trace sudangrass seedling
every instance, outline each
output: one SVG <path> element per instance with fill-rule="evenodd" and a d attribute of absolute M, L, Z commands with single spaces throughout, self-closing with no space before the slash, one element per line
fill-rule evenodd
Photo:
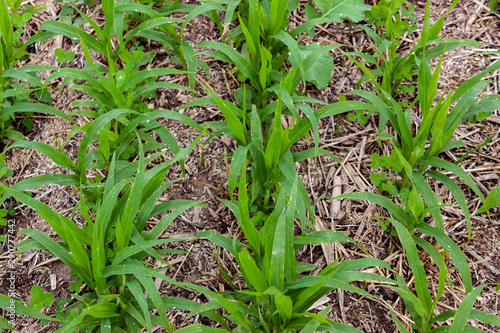
<path fill-rule="evenodd" d="M 298 8 L 298 0 L 274 0 L 266 2 L 255 0 L 228 2 L 225 24 L 226 28 L 235 16 L 239 25 L 228 34 L 227 39 L 238 48 L 242 48 L 240 53 L 224 43 L 210 42 L 201 43 L 198 47 L 208 47 L 217 50 L 200 52 L 234 65 L 240 81 L 245 84 L 235 91 L 235 98 L 242 106 L 243 89 L 246 89 L 246 97 L 260 109 L 265 107 L 269 103 L 269 99 L 277 97 L 276 83 L 288 82 L 285 86 L 290 95 L 297 95 L 297 85 L 303 80 L 305 88 L 306 81 L 313 83 L 319 89 L 326 87 L 331 80 L 331 74 L 334 68 L 332 59 L 327 52 L 341 45 L 334 45 L 324 46 L 317 43 L 306 45 L 299 44 L 300 40 L 305 36 L 306 32 L 318 24 L 335 21 L 342 21 L 342 15 L 350 17 L 356 21 L 363 17 L 363 13 L 369 6 L 361 5 L 361 1 L 338 3 L 334 5 L 318 0 L 318 5 L 324 11 L 321 15 L 317 13 L 311 20 L 289 32 L 287 30 L 289 13 Z M 285 63 L 291 63 L 292 70 L 285 68 Z M 356 7 L 356 15 L 352 10 Z"/>
<path fill-rule="evenodd" d="M 209 303 L 201 305 L 192 311 L 192 316 L 208 309 L 220 308 L 226 310 L 228 314 L 223 317 L 237 326 L 233 331 L 225 322 L 218 322 L 226 329 L 218 331 L 247 332 L 294 332 L 299 329 L 305 332 L 323 331 L 336 332 L 362 332 L 354 328 L 325 318 L 329 309 L 318 314 L 310 310 L 311 306 L 319 299 L 334 289 L 347 290 L 369 296 L 367 292 L 350 284 L 352 281 L 368 279 L 391 282 L 391 279 L 375 274 L 356 270 L 376 266 L 390 269 L 388 265 L 381 260 L 370 258 L 351 260 L 341 263 L 335 262 L 325 267 L 316 275 L 299 278 L 299 274 L 312 270 L 315 266 L 298 262 L 295 253 L 305 245 L 334 242 L 355 242 L 343 233 L 331 230 L 315 232 L 298 236 L 294 236 L 296 210 L 299 196 L 298 189 L 300 177 L 295 176 L 289 196 L 281 191 L 273 210 L 262 227 L 257 229 L 251 220 L 248 208 L 248 194 L 245 186 L 246 180 L 244 174 L 240 179 L 238 203 L 225 202 L 235 215 L 246 238 L 246 244 L 236 239 L 232 239 L 212 231 L 201 232 L 196 236 L 206 238 L 234 255 L 246 284 L 244 288 L 239 289 L 235 287 L 230 276 L 226 274 L 227 284 L 233 288 L 220 294 L 199 286 L 183 283 L 185 287 L 203 293 L 213 299 Z M 200 332 L 209 332 L 200 327 Z"/>
<path fill-rule="evenodd" d="M 202 68 L 208 76 L 209 74 L 209 69 L 206 63 L 196 57 L 193 46 L 187 41 L 183 39 L 184 30 L 189 23 L 196 17 L 200 15 L 205 15 L 214 21 L 222 34 L 222 26 L 217 10 L 222 11 L 226 9 L 219 4 L 209 3 L 205 3 L 201 5 L 181 4 L 173 4 L 161 7 L 155 10 L 143 4 L 129 2 L 125 2 L 116 7 L 116 12 L 125 12 L 129 15 L 143 15 L 143 22 L 129 30 L 124 35 L 124 44 L 137 40 L 137 42 L 154 40 L 160 43 L 166 51 L 173 55 L 172 62 L 182 65 L 188 73 L 189 87 L 194 89 L 197 69 Z M 169 18 L 168 15 L 181 12 L 188 14 L 184 20 Z"/>
<path fill-rule="evenodd" d="M 75 315 L 65 317 L 61 328 L 56 332 L 73 332 L 77 331 L 106 332 L 119 331 L 138 332 L 142 327 L 151 332 L 152 325 L 160 323 L 170 332 L 172 327 L 166 316 L 164 301 L 156 287 L 152 277 L 160 275 L 143 260 L 150 256 L 168 265 L 160 254 L 173 252 L 170 250 L 154 250 L 153 247 L 182 239 L 161 239 L 160 236 L 173 220 L 190 208 L 203 205 L 198 202 L 184 200 L 157 202 L 164 191 L 171 183 L 164 183 L 167 167 L 161 166 L 146 171 L 142 145 L 140 145 L 140 157 L 133 176 L 119 180 L 115 178 L 115 159 L 113 158 L 104 187 L 102 204 L 98 206 L 94 218 L 88 213 L 85 200 L 80 201 L 82 217 L 85 221 L 81 228 L 75 222 L 54 211 L 44 204 L 19 192 L 0 184 L 7 193 L 33 209 L 47 221 L 63 241 L 57 242 L 38 230 L 28 229 L 19 232 L 31 237 L 18 245 L 19 253 L 35 249 L 42 249 L 57 257 L 69 267 L 74 275 L 84 284 L 83 294 L 73 294 L 73 302 L 66 311 L 73 311 Z M 145 229 L 147 221 L 156 215 L 160 221 L 151 229 Z M 150 309 L 157 309 L 158 315 L 151 315 Z M 45 305 L 45 298 L 42 293 L 41 297 Z"/>
<path fill-rule="evenodd" d="M 238 146 L 231 158 L 231 165 L 228 176 L 228 187 L 231 198 L 233 198 L 233 191 L 238 185 L 238 176 L 242 171 L 242 167 L 248 160 L 248 169 L 243 169 L 250 184 L 250 205 L 255 205 L 258 211 L 266 213 L 273 210 L 272 196 L 283 189 L 289 191 L 297 173 L 295 169 L 294 163 L 309 158 L 325 154 L 338 161 L 334 155 L 327 151 L 318 147 L 319 138 L 317 120 L 323 118 L 353 110 L 372 110 L 370 104 L 354 101 L 345 101 L 324 106 L 313 112 L 310 106 L 304 102 L 315 102 L 315 100 L 296 96 L 290 96 L 285 89 L 281 88 L 278 100 L 269 104 L 265 109 L 258 110 L 254 104 L 248 111 L 245 104 L 241 108 L 232 103 L 221 99 L 214 95 L 206 102 L 216 104 L 227 121 L 207 123 L 209 127 L 215 128 L 214 135 L 225 134 L 235 139 Z M 306 221 L 304 206 L 311 216 L 314 216 L 307 192 L 301 181 L 299 183 L 298 211 L 302 221 Z M 291 146 L 306 136 L 312 127 L 314 135 L 315 147 L 293 154 L 289 151 Z M 284 128 L 281 119 L 282 115 L 292 116 L 295 120 L 289 127 Z M 307 116 L 303 118 L 299 116 L 296 107 L 300 108 Z"/>
<path fill-rule="evenodd" d="M 8 148 L 22 147 L 36 150 L 48 157 L 56 164 L 67 169 L 73 173 L 63 174 L 48 174 L 32 177 L 14 184 L 11 189 L 18 191 L 37 188 L 47 184 L 57 184 L 63 186 L 73 185 L 80 189 L 87 201 L 92 204 L 102 200 L 103 190 L 102 184 L 96 184 L 96 179 L 89 179 L 87 175 L 88 170 L 106 167 L 108 166 L 107 159 L 111 161 L 108 154 L 121 155 L 131 145 L 140 145 L 144 139 L 144 147 L 153 152 L 147 159 L 148 163 L 162 155 L 161 148 L 169 148 L 175 154 L 172 159 L 162 164 L 161 168 L 168 168 L 174 163 L 178 162 L 182 163 L 184 158 L 190 153 L 202 138 L 203 131 L 193 143 L 186 148 L 180 149 L 168 130 L 157 122 L 156 118 L 179 120 L 194 128 L 204 130 L 201 126 L 187 117 L 174 111 L 159 110 L 143 115 L 138 115 L 134 120 L 130 121 L 117 139 L 119 143 L 115 150 L 111 150 L 101 138 L 105 138 L 109 127 L 109 123 L 126 114 L 132 114 L 136 111 L 117 109 L 104 114 L 93 121 L 88 127 L 80 143 L 76 163 L 65 155 L 60 145 L 58 150 L 46 144 L 38 142 L 18 141 Z M 123 160 L 115 162 L 117 168 L 116 179 L 119 181 L 132 176 L 137 168 L 138 161 L 131 162 Z M 161 144 L 154 139 L 147 133 L 151 131 L 155 133 L 167 143 Z M 97 149 L 86 152 L 99 138 Z M 142 123 L 144 127 L 137 130 L 138 125 Z"/>
<path fill-rule="evenodd" d="M 290 33 L 286 31 L 289 12 L 298 6 L 298 1 L 274 0 L 267 2 L 262 2 L 258 0 L 247 0 L 236 3 L 238 10 L 238 19 L 239 25 L 229 33 L 228 38 L 232 43 L 241 48 L 240 53 L 227 44 L 209 41 L 202 43 L 198 47 L 207 47 L 217 50 L 200 52 L 202 53 L 234 65 L 238 75 L 238 79 L 243 83 L 249 81 L 250 85 L 245 84 L 235 91 L 235 97 L 242 105 L 243 89 L 246 89 L 247 98 L 259 108 L 264 108 L 269 102 L 270 97 L 276 98 L 276 83 L 282 83 L 288 81 L 287 90 L 292 95 L 297 94 L 296 89 L 301 80 L 305 83 L 307 81 L 314 83 L 320 89 L 325 87 L 331 80 L 331 74 L 333 70 L 333 61 L 327 52 L 341 45 L 322 46 L 318 44 L 300 45 L 295 38 L 300 34 L 305 35 L 305 30 L 295 30 Z M 231 10 L 235 11 L 234 3 L 229 3 L 228 8 L 228 14 L 226 18 L 226 25 L 231 19 Z M 284 67 L 288 60 L 292 65 L 291 72 Z"/>
<path fill-rule="evenodd" d="M 439 18 L 434 24 L 430 26 L 430 5 L 427 1 L 426 11 L 422 33 L 415 47 L 402 57 L 399 52 L 402 37 L 406 34 L 411 35 L 416 29 L 413 5 L 407 1 L 383 1 L 372 7 L 371 11 L 367 12 L 368 22 L 373 23 L 384 32 L 379 35 L 371 27 L 360 25 L 359 27 L 366 31 L 376 45 L 375 53 L 371 55 L 358 52 L 352 52 L 347 54 L 358 56 L 376 68 L 363 76 L 358 82 L 357 87 L 362 83 L 369 80 L 373 83 L 378 83 L 374 88 L 379 91 L 382 89 L 396 99 L 401 93 L 413 98 L 417 87 L 413 77 L 418 73 L 419 65 L 424 54 L 427 59 L 432 59 L 440 56 L 444 53 L 462 46 L 482 46 L 478 42 L 471 40 L 442 39 L 438 38 L 443 26 L 446 14 Z M 451 11 L 456 5 L 459 0 L 454 0 L 447 12 Z"/>
<path fill-rule="evenodd" d="M 415 295 L 402 277 L 397 276 L 398 286 L 389 286 L 400 294 L 413 321 L 410 327 L 418 332 L 471 332 L 482 331 L 466 324 L 469 319 L 474 319 L 500 327 L 500 317 L 489 313 L 472 309 L 475 302 L 486 285 L 479 286 L 473 289 L 470 278 L 470 271 L 464 276 L 464 270 L 460 273 L 467 294 L 456 311 L 445 311 L 436 315 L 435 311 L 437 303 L 444 294 L 446 281 L 446 266 L 444 254 L 440 254 L 434 247 L 433 260 L 440 269 L 438 290 L 434 298 L 428 286 L 427 277 L 416 246 L 416 238 L 409 233 L 403 224 L 395 219 L 389 218 L 389 220 L 396 230 L 407 256 L 409 265 L 414 275 L 414 281 Z M 458 247 L 453 243 L 445 247 L 452 257 L 457 255 L 461 257 L 460 261 L 455 261 L 456 266 L 460 265 L 468 268 L 466 260 Z M 391 311 L 393 317 L 400 332 L 410 332 Z M 452 325 L 442 325 L 433 329 L 439 322 L 445 321 L 453 318 Z M 423 225 L 419 230 L 427 234 L 431 227 Z"/>
<path fill-rule="evenodd" d="M 23 138 L 22 134 L 14 129 L 13 123 L 15 119 L 14 114 L 5 115 L 4 109 L 15 103 L 29 101 L 29 92 L 24 84 L 19 82 L 13 83 L 10 74 L 20 59 L 26 56 L 25 45 L 21 37 L 23 33 L 23 26 L 31 19 L 33 15 L 50 6 L 45 4 L 32 7 L 28 5 L 21 11 L 22 0 L 1 0 L 0 3 L 0 110 L 0 142 L 2 152 L 3 147 L 10 140 L 19 140 Z M 44 101 L 49 101 L 50 99 L 46 89 L 35 89 L 38 98 Z M 32 127 L 32 119 L 27 117 L 22 120 L 22 123 L 30 132 Z M 36 74 L 29 77 L 36 81 Z M 29 112 L 25 115 L 31 115 Z M 21 79 L 21 82 L 26 80 Z"/>
<path fill-rule="evenodd" d="M 373 104 L 380 116 L 379 133 L 381 139 L 390 139 L 393 149 L 390 156 L 380 157 L 376 155 L 372 156 L 372 167 L 376 169 L 383 167 L 390 169 L 400 177 L 392 179 L 387 189 L 391 186 L 391 194 L 398 194 L 404 207 L 409 210 L 410 199 L 409 195 L 415 189 L 423 196 L 429 207 L 438 228 L 444 232 L 443 221 L 438 206 L 438 200 L 426 180 L 427 176 L 441 182 L 449 189 L 464 213 L 467 223 L 470 237 L 471 228 L 470 215 L 463 193 L 456 183 L 438 169 L 451 172 L 459 177 L 484 201 L 484 196 L 471 177 L 457 165 L 439 158 L 439 154 L 458 147 L 463 147 L 463 143 L 458 140 L 452 140 L 455 130 L 460 122 L 469 120 L 480 111 L 489 112 L 499 108 L 498 104 L 493 102 L 498 96 L 493 95 L 481 98 L 476 97 L 489 82 L 482 79 L 485 75 L 500 68 L 500 62 L 496 62 L 446 95 L 440 96 L 436 104 L 438 81 L 442 57 L 433 74 L 424 52 L 418 75 L 418 100 L 422 117 L 421 122 L 414 136 L 412 129 L 411 117 L 413 105 L 403 111 L 403 107 L 392 98 L 385 90 L 381 90 L 386 102 L 381 97 L 369 92 L 358 90 L 352 92 Z M 395 131 L 396 136 L 381 132 L 388 122 Z M 369 70 L 358 62 L 367 75 L 370 75 Z M 414 226 L 419 221 L 417 217 L 410 227 Z M 436 169 L 430 171 L 429 166 Z"/>
<path fill-rule="evenodd" d="M 95 102 L 87 101 L 74 101 L 74 107 L 94 107 L 98 108 L 97 115 L 113 109 L 132 109 L 143 113 L 149 111 L 145 98 L 155 98 L 155 91 L 160 88 L 167 89 L 189 89 L 181 85 L 168 82 L 156 82 L 159 76 L 166 75 L 184 74 L 185 72 L 173 69 L 152 69 L 140 70 L 139 68 L 148 64 L 156 57 L 156 51 L 143 52 L 142 47 L 130 44 L 136 33 L 148 28 L 142 26 L 127 32 L 128 27 L 125 23 L 126 11 L 136 10 L 146 8 L 152 11 L 149 7 L 138 4 L 129 8 L 124 4 L 115 6 L 115 1 L 107 0 L 95 10 L 103 9 L 106 22 L 103 30 L 88 16 L 75 7 L 75 9 L 95 31 L 96 37 L 84 30 L 63 22 L 53 21 L 47 21 L 43 23 L 41 28 L 47 30 L 32 37 L 28 43 L 44 40 L 57 35 L 63 35 L 81 44 L 83 52 L 87 63 L 84 69 L 75 69 L 67 68 L 59 69 L 48 78 L 46 82 L 61 77 L 66 77 L 64 86 L 72 81 L 77 82 L 84 80 L 84 84 L 77 84 L 72 87 L 90 96 Z M 96 64 L 91 57 L 90 50 L 106 56 L 108 68 Z M 180 20 L 162 17 L 158 19 L 165 25 Z M 114 38 L 117 42 L 116 49 L 113 49 L 112 42 Z M 85 112 L 85 116 L 92 116 L 92 113 Z M 150 29 L 157 27 L 149 23 Z"/>

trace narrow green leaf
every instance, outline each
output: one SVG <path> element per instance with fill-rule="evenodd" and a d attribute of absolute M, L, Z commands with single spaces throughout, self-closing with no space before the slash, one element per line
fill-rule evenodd
<path fill-rule="evenodd" d="M 448 236 L 443 232 L 431 226 L 424 223 L 422 223 L 417 226 L 417 229 L 423 233 L 433 236 L 440 245 L 449 252 L 453 262 L 459 271 L 463 283 L 465 288 L 466 293 L 472 292 L 472 282 L 471 273 L 468 265 L 465 256 L 456 243 Z"/>
<path fill-rule="evenodd" d="M 473 305 L 486 285 L 482 285 L 472 290 L 467 292 L 468 294 L 461 303 L 458 308 L 454 319 L 450 328 L 449 333 L 460 333 L 464 332 L 465 324 L 466 326 L 467 321 L 470 317 Z"/>

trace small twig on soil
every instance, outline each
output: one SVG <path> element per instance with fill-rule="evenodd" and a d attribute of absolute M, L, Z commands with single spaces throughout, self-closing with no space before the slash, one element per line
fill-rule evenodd
<path fill-rule="evenodd" d="M 35 197 L 36 200 L 39 200 L 52 192 L 58 188 L 56 187 L 54 187 L 50 189 L 39 196 Z M 22 208 L 26 206 L 25 204 L 21 204 L 15 207 L 16 211 L 17 209 Z"/>
<path fill-rule="evenodd" d="M 35 150 L 31 150 L 31 151 L 26 159 L 24 164 L 20 171 L 19 172 L 15 180 L 15 184 L 16 183 L 18 182 L 21 175 L 29 162 L 30 161 L 33 154 Z"/>
<path fill-rule="evenodd" d="M 485 267 L 487 267 L 492 273 L 496 275 L 500 274 L 500 272 L 487 262 L 491 260 L 490 258 L 485 259 L 478 255 L 475 251 L 464 245 L 463 248 L 468 252 L 475 258 L 480 261 L 478 262 L 472 263 L 474 264 L 483 263 Z"/>

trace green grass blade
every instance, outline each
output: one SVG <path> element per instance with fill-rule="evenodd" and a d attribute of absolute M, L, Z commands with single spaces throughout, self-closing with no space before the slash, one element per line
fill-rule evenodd
<path fill-rule="evenodd" d="M 224 31 L 223 35 L 225 35 L 229 27 L 230 22 L 232 21 L 234 17 L 234 13 L 241 0 L 230 0 L 228 4 L 227 5 L 225 16 L 224 25 Z"/>
<path fill-rule="evenodd" d="M 248 247 L 252 250 L 254 255 L 261 258 L 261 239 L 259 233 L 250 219 L 249 212 L 249 201 L 247 189 L 246 184 L 246 173 L 242 172 L 240 179 L 239 185 L 238 198 L 238 205 L 240 216 L 240 223 L 244 233 L 248 241 Z"/>
<path fill-rule="evenodd" d="M 212 242 L 213 243 L 225 249 L 234 255 L 235 251 L 233 247 L 233 240 L 227 237 L 222 235 L 219 233 L 212 230 L 206 230 L 208 231 L 203 231 L 196 234 L 196 238 L 205 238 Z M 237 241 L 236 244 L 239 245 L 239 241 Z"/>
<path fill-rule="evenodd" d="M 137 244 L 127 247 L 118 252 L 113 259 L 112 265 L 117 265 L 129 258 L 145 250 L 153 247 L 159 245 L 164 244 L 175 241 L 184 241 L 190 239 L 179 239 L 170 238 L 166 239 L 159 239 L 141 242 Z"/>
<path fill-rule="evenodd" d="M 302 247 L 308 244 L 317 244 L 335 242 L 347 242 L 354 243 L 356 242 L 343 233 L 338 231 L 328 230 L 324 230 L 322 231 L 318 231 L 310 233 L 305 235 L 293 236 L 293 244 L 298 247 Z"/>
<path fill-rule="evenodd" d="M 43 21 L 41 28 L 50 32 L 55 33 L 59 35 L 63 35 L 69 38 L 73 41 L 77 42 L 82 39 L 93 51 L 106 55 L 106 47 L 103 43 L 93 36 L 86 31 L 82 29 L 75 27 L 69 24 L 58 21 Z"/>
<path fill-rule="evenodd" d="M 82 278 L 85 283 L 92 287 L 94 285 L 92 277 L 86 272 L 77 264 L 72 256 L 65 248 L 60 245 L 55 241 L 43 233 L 37 230 L 31 229 L 25 229 L 18 232 L 21 234 L 25 234 L 29 236 L 35 240 L 51 253 L 65 263 L 69 268 L 76 273 Z"/>
<path fill-rule="evenodd" d="M 64 240 L 66 240 L 66 233 L 72 233 L 78 236 L 78 240 L 84 245 L 90 245 L 90 241 L 88 235 L 79 228 L 69 219 L 53 210 L 43 203 L 22 193 L 13 190 L 0 183 L 0 187 L 4 188 L 5 192 L 29 207 L 33 209 L 46 220 L 58 235 Z"/>
<path fill-rule="evenodd" d="M 201 5 L 197 5 L 193 10 L 192 9 L 183 21 L 183 25 L 182 25 L 180 33 L 179 38 L 182 39 L 183 33 L 185 28 L 189 22 L 197 16 L 202 15 L 203 15 L 208 12 L 217 10 L 224 11 L 225 8 L 217 4 L 208 2 Z"/>
<path fill-rule="evenodd" d="M 253 258 L 245 247 L 238 254 L 238 261 L 246 282 L 256 291 L 260 293 L 264 293 L 269 287 L 267 284 L 266 279 L 264 275 L 255 262 Z"/>
<path fill-rule="evenodd" d="M 138 209 L 139 209 L 140 200 L 137 199 L 141 197 L 144 185 L 144 174 L 145 170 L 144 151 L 140 137 L 138 137 L 139 151 L 139 164 L 134 182 L 129 193 L 123 212 L 115 227 L 116 229 L 115 235 L 116 239 L 114 244 L 114 250 L 116 254 L 128 246 L 132 232 L 132 228 L 134 228 L 134 223 Z"/>
<path fill-rule="evenodd" d="M 437 180 L 441 182 L 451 193 L 453 195 L 465 217 L 467 225 L 468 231 L 468 236 L 470 240 L 471 234 L 471 222 L 469 209 L 464 195 L 462 191 L 458 185 L 452 180 L 447 176 L 435 170 L 432 170 L 427 172 L 428 175 Z"/>
<path fill-rule="evenodd" d="M 308 159 L 309 158 L 316 157 L 322 155 L 326 155 L 328 156 L 340 164 L 341 162 L 336 156 L 329 151 L 325 149 L 319 148 L 311 148 L 295 153 L 293 153 L 293 160 L 296 162 Z"/>
<path fill-rule="evenodd" d="M 221 52 L 225 55 L 231 59 L 241 73 L 250 79 L 253 85 L 258 91 L 260 93 L 264 92 L 262 86 L 261 88 L 259 77 L 257 73 L 250 63 L 243 56 L 230 46 L 221 43 L 210 41 L 201 43 L 198 47 L 207 47 L 215 49 Z"/>
<path fill-rule="evenodd" d="M 200 324 L 195 324 L 183 328 L 176 331 L 176 332 L 181 333 L 227 333 L 227 330 L 216 328 L 211 327 Z"/>
<path fill-rule="evenodd" d="M 44 143 L 39 142 L 19 141 L 9 146 L 7 150 L 17 147 L 32 149 L 37 151 L 45 155 L 49 158 L 55 163 L 59 166 L 67 168 L 76 173 L 78 171 L 77 167 L 72 160 L 63 153 L 58 151 L 52 147 Z"/>
<path fill-rule="evenodd" d="M 144 319 L 146 323 L 146 327 L 148 330 L 148 332 L 151 332 L 151 316 L 149 312 L 149 309 L 146 298 L 144 297 L 144 293 L 136 278 L 127 278 L 126 283 L 127 286 L 134 297 L 134 298 L 138 303 L 140 307 L 144 314 Z"/>
<path fill-rule="evenodd" d="M 20 192 L 30 189 L 36 189 L 48 184 L 54 184 L 64 186 L 79 185 L 79 178 L 77 175 L 65 174 L 46 174 L 25 179 L 14 184 L 11 187 L 12 190 Z"/>
<path fill-rule="evenodd" d="M 412 226 L 410 218 L 404 210 L 389 199 L 381 195 L 369 192 L 358 192 L 356 193 L 347 193 L 336 197 L 331 199 L 346 199 L 362 201 L 363 200 L 367 200 L 385 208 L 394 218 L 404 224 L 408 228 Z"/>
<path fill-rule="evenodd" d="M 134 97 L 138 97 L 161 88 L 162 89 L 172 90 L 175 89 L 190 91 L 190 92 L 195 93 L 195 91 L 190 88 L 184 86 L 179 84 L 168 82 L 156 82 L 154 83 L 148 84 L 134 90 Z"/>
<path fill-rule="evenodd" d="M 448 333 L 460 333 L 464 332 L 465 325 L 470 317 L 471 311 L 473 306 L 480 294 L 486 285 L 483 285 L 478 287 L 473 290 L 469 291 L 467 295 L 461 303 L 458 308 L 451 326 Z"/>
<path fill-rule="evenodd" d="M 124 36 L 125 40 L 127 41 L 133 37 L 139 35 L 145 31 L 151 30 L 161 26 L 164 25 L 170 25 L 171 23 L 182 22 L 184 21 L 182 20 L 173 18 L 163 17 L 157 17 L 144 22 L 140 24 L 136 27 L 127 32 Z"/>
<path fill-rule="evenodd" d="M 427 116 L 431 109 L 433 99 L 434 101 L 434 96 L 431 96 L 432 87 L 431 86 L 431 79 L 432 77 L 430 65 L 428 61 L 425 57 L 425 53 L 422 54 L 422 59 L 420 64 L 417 82 L 418 92 L 418 96 L 420 104 L 420 107 L 423 117 Z"/>
<path fill-rule="evenodd" d="M 231 161 L 230 168 L 228 174 L 228 189 L 231 201 L 234 195 L 233 192 L 235 187 L 236 187 L 238 176 L 242 170 L 242 168 L 246 160 L 246 156 L 248 151 L 250 147 L 248 146 L 238 146 L 232 156 Z"/>
<path fill-rule="evenodd" d="M 421 158 L 421 162 L 435 167 L 444 169 L 460 177 L 476 194 L 480 197 L 482 202 L 484 203 L 485 199 L 482 193 L 479 188 L 471 177 L 464 170 L 453 163 L 434 157 L 422 156 Z"/>
<path fill-rule="evenodd" d="M 158 290 L 154 282 L 151 277 L 142 276 L 137 274 L 136 277 L 143 286 L 151 299 L 159 315 L 162 320 L 164 326 L 170 332 L 170 323 L 166 315 L 165 307 L 164 306 Z"/>
<path fill-rule="evenodd" d="M 395 228 L 406 252 L 407 259 L 410 266 L 415 277 L 415 288 L 418 298 L 423 306 L 422 310 L 426 312 L 430 310 L 432 302 L 430 293 L 427 285 L 427 281 L 424 267 L 419 257 L 416 245 L 407 229 L 399 222 L 391 218 L 387 218 Z"/>
<path fill-rule="evenodd" d="M 11 116 L 17 113 L 33 112 L 51 114 L 62 118 L 74 124 L 76 124 L 74 120 L 64 113 L 50 106 L 40 103 L 31 103 L 19 102 L 21 103 L 16 103 L 0 111 L 0 117 L 4 117 Z"/>
<path fill-rule="evenodd" d="M 285 224 L 283 229 L 280 229 L 280 220 L 276 228 L 276 232 L 284 234 L 284 257 L 285 261 L 284 270 L 286 281 L 295 281 L 297 278 L 297 268 L 295 252 L 293 245 L 294 227 L 295 227 L 294 220 L 297 205 L 301 205 L 299 198 L 298 186 L 299 182 L 302 183 L 298 174 L 297 174 L 293 182 L 292 188 L 290 192 L 289 201 L 286 207 L 285 214 Z M 271 262 L 273 262 L 272 257 L 271 258 Z M 276 242 L 276 235 L 275 240 Z"/>
<path fill-rule="evenodd" d="M 205 207 L 201 202 L 192 201 L 188 201 L 179 205 L 172 213 L 168 214 L 157 223 L 153 228 L 153 229 L 148 232 L 144 238 L 146 240 L 150 240 L 157 239 L 161 235 L 174 219 L 186 211 L 187 209 L 195 207 Z"/>
<path fill-rule="evenodd" d="M 188 74 L 189 87 L 192 89 L 194 88 L 196 82 L 197 60 L 193 46 L 187 41 L 182 40 L 181 43 L 181 48 L 184 60 L 186 63 Z"/>
<path fill-rule="evenodd" d="M 426 202 L 428 207 L 434 207 L 429 209 L 436 223 L 438 229 L 444 232 L 444 224 L 441 213 L 440 208 L 436 206 L 438 205 L 438 201 L 435 194 L 429 185 L 421 174 L 417 171 L 413 171 L 412 176 L 415 185 L 419 193 L 421 193 Z"/>
<path fill-rule="evenodd" d="M 465 256 L 456 243 L 448 236 L 443 232 L 431 226 L 424 223 L 422 223 L 417 226 L 417 229 L 423 233 L 433 236 L 440 245 L 450 253 L 450 256 L 453 262 L 459 271 L 465 288 L 466 293 L 472 292 L 472 282 L 471 273 L 468 265 Z"/>
<path fill-rule="evenodd" d="M 130 74 L 130 75 L 127 79 L 123 84 L 123 89 L 126 90 L 130 88 L 134 87 L 143 82 L 147 79 L 153 77 L 157 77 L 167 75 L 185 74 L 186 72 L 182 70 L 175 69 L 169 68 L 151 68 L 153 69 L 148 69 L 134 72 Z"/>
<path fill-rule="evenodd" d="M 85 173 L 86 167 L 91 161 L 88 161 L 87 156 L 87 150 L 92 143 L 97 139 L 98 135 L 107 124 L 111 121 L 115 119 L 124 114 L 133 113 L 135 111 L 124 109 L 115 109 L 104 114 L 100 116 L 92 122 L 89 128 L 81 140 L 78 152 L 77 162 L 81 177 L 82 183 L 85 183 L 86 177 Z"/>

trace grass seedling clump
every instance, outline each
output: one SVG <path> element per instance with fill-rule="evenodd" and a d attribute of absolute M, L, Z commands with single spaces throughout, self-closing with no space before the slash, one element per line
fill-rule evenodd
<path fill-rule="evenodd" d="M 246 179 L 244 175 L 240 178 L 238 205 L 229 201 L 225 202 L 238 219 L 247 242 L 243 243 L 236 239 L 232 239 L 212 231 L 201 232 L 196 236 L 207 238 L 233 255 L 240 267 L 245 284 L 243 288 L 236 287 L 231 276 L 225 274 L 226 283 L 233 288 L 220 294 L 196 285 L 183 283 L 185 287 L 205 294 L 214 300 L 193 310 L 191 314 L 197 314 L 208 309 L 219 308 L 225 309 L 229 315 L 223 317 L 238 327 L 231 329 L 225 321 L 217 321 L 224 328 L 217 331 L 246 332 L 294 332 L 299 329 L 305 332 L 325 331 L 332 332 L 362 332 L 352 327 L 324 318 L 331 308 L 328 307 L 318 314 L 309 310 L 314 303 L 329 292 L 336 289 L 347 290 L 369 296 L 367 292 L 350 284 L 354 280 L 372 279 L 390 282 L 391 279 L 376 274 L 356 271 L 356 270 L 375 266 L 389 268 L 387 264 L 380 260 L 372 258 L 352 260 L 342 263 L 334 262 L 321 270 L 317 275 L 300 278 L 300 274 L 315 269 L 314 265 L 298 262 L 295 253 L 305 245 L 335 242 L 355 242 L 341 232 L 329 230 L 294 236 L 296 209 L 299 204 L 298 175 L 294 179 L 289 196 L 282 191 L 276 199 L 276 205 L 261 228 L 256 228 L 251 221 L 248 209 L 248 194 L 245 185 Z M 180 331 L 187 332 L 192 328 L 188 327 Z"/>
<path fill-rule="evenodd" d="M 58 332 L 73 332 L 77 331 L 96 332 L 139 332 L 141 328 L 151 331 L 153 324 L 165 327 L 169 332 L 172 328 L 165 313 L 167 298 L 161 297 L 152 278 L 158 278 L 174 282 L 150 267 L 144 259 L 151 256 L 168 265 L 160 255 L 172 250 L 154 250 L 153 247 L 181 239 L 158 239 L 173 219 L 191 207 L 201 206 L 201 203 L 188 200 L 156 202 L 170 183 L 163 182 L 168 167 L 162 166 L 146 171 L 142 145 L 140 145 L 140 159 L 133 176 L 119 180 L 115 179 L 115 161 L 113 157 L 105 185 L 102 202 L 96 209 L 96 214 L 91 216 L 87 210 L 86 201 L 83 197 L 80 203 L 80 211 L 85 223 L 80 227 L 73 221 L 54 211 L 46 205 L 19 192 L 0 184 L 4 192 L 37 211 L 47 221 L 62 239 L 61 243 L 57 242 L 38 230 L 28 229 L 19 232 L 30 237 L 18 245 L 20 253 L 36 249 L 43 249 L 58 258 L 69 267 L 76 278 L 75 293 L 65 310 L 57 316 L 62 319 L 48 317 L 43 319 L 63 322 Z M 29 307 L 37 310 L 51 302 L 48 296 L 39 287 L 33 290 L 35 297 Z M 145 229 L 147 219 L 157 215 L 161 221 L 151 229 Z M 157 309 L 158 315 L 151 315 L 150 309 Z M 171 210 L 169 214 L 158 216 Z M 150 297 L 143 296 L 146 291 Z"/>

